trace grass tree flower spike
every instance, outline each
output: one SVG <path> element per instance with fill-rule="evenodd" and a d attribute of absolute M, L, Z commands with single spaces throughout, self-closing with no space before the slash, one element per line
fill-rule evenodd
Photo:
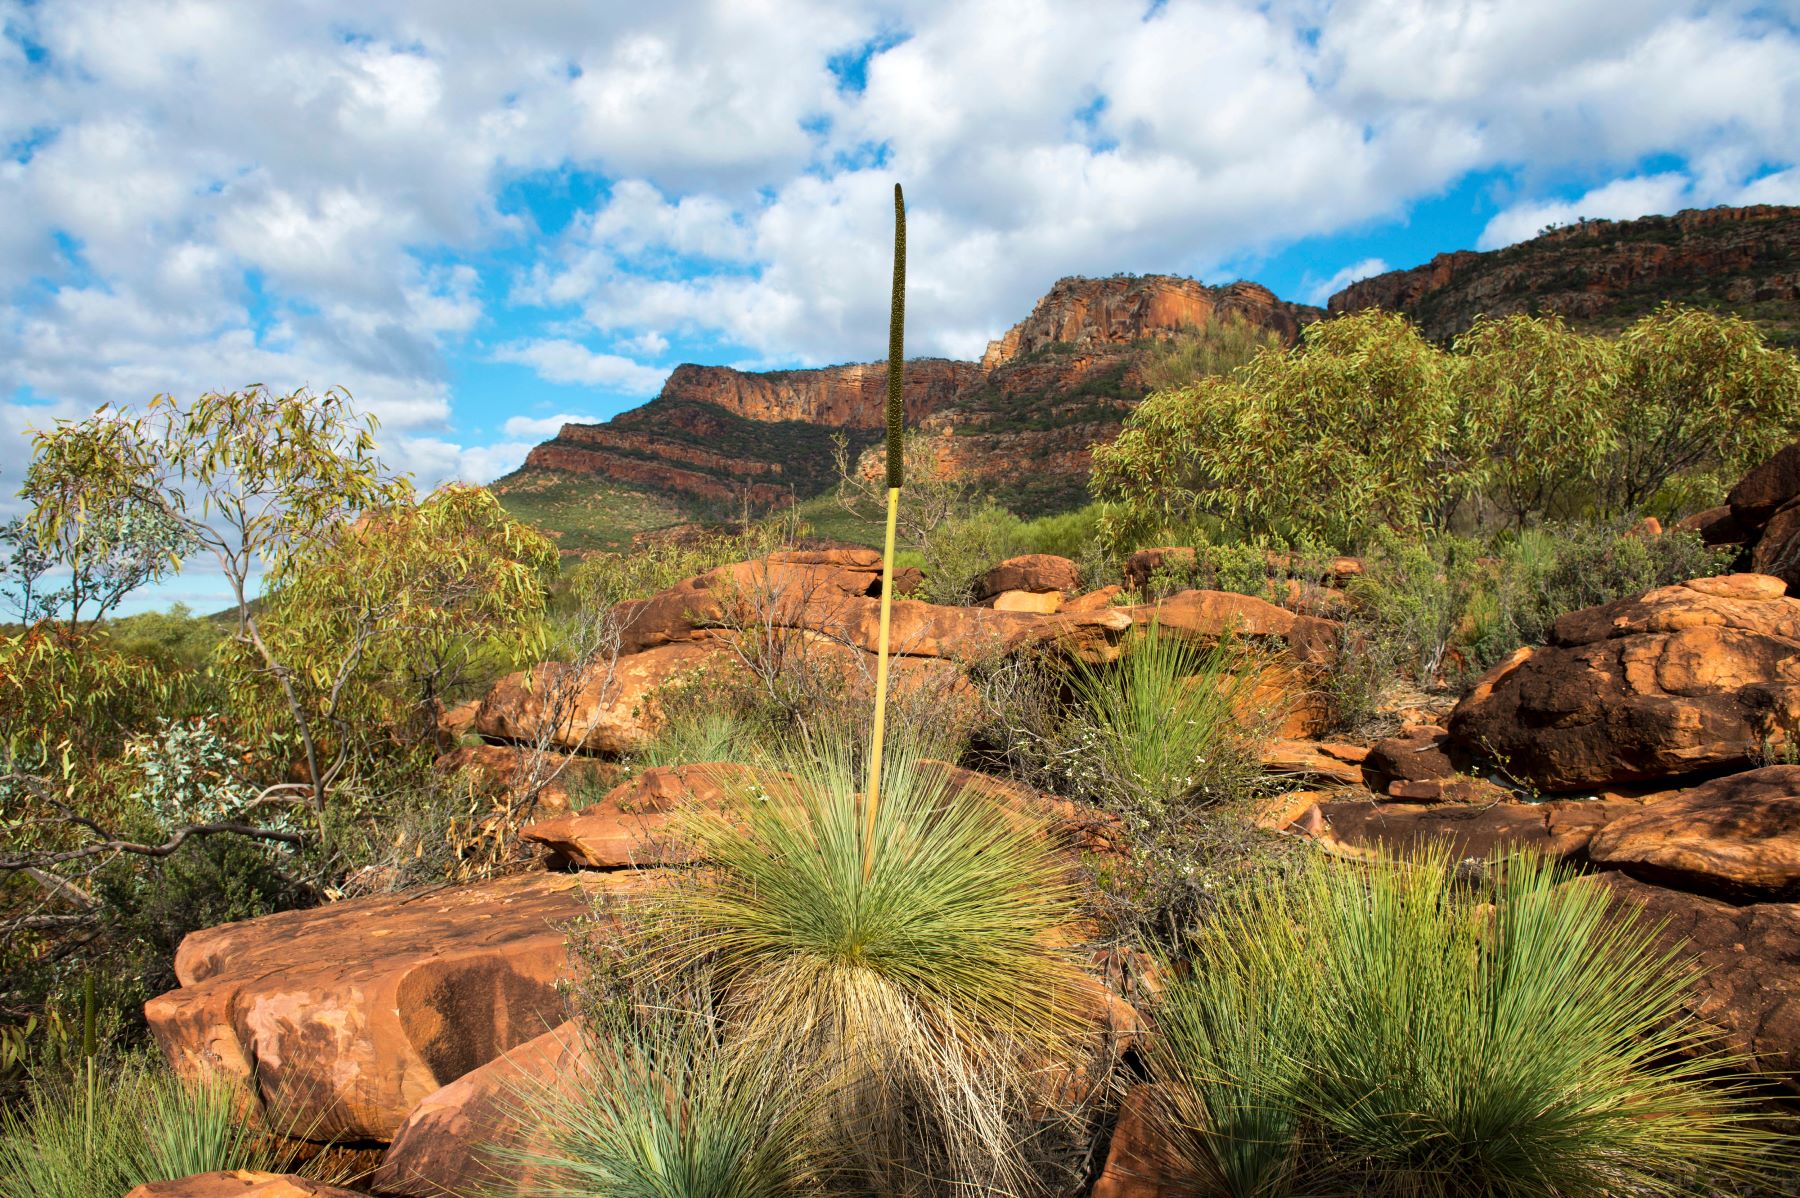
<path fill-rule="evenodd" d="M 890 628 L 897 516 L 900 490 L 903 484 L 903 337 L 905 294 L 905 210 L 902 188 L 897 182 L 894 191 L 895 219 L 894 261 L 891 300 L 886 428 L 887 446 L 887 504 L 880 609 L 876 686 L 866 800 L 863 871 L 866 879 L 871 869 L 875 820 L 879 797 L 889 672 Z"/>

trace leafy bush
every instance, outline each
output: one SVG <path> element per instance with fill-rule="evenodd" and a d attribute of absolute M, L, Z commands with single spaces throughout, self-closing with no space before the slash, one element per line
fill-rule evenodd
<path fill-rule="evenodd" d="M 967 513 L 948 517 L 922 540 L 919 549 L 925 574 L 923 594 L 930 602 L 960 606 L 974 601 L 977 581 L 995 564 L 1018 553 L 1024 524 L 1016 515 L 993 503 Z"/>
<path fill-rule="evenodd" d="M 695 812 L 685 830 L 711 867 L 658 902 L 647 926 L 664 967 L 707 976 L 740 1048 L 758 1059 L 814 1062 L 820 1071 L 821 1114 L 808 1131 L 846 1193 L 967 1193 L 970 1187 L 1028 1187 L 1055 1139 L 1049 1092 L 1027 1082 L 1077 1053 L 1083 999 L 1081 974 L 1053 945 L 1072 930 L 1075 895 L 1066 872 L 1032 818 L 952 786 L 945 772 L 924 767 L 904 745 L 891 745 L 884 759 L 879 806 L 867 809 L 857 759 L 845 745 L 815 744 L 786 762 L 794 782 L 752 797 L 731 814 Z"/>
<path fill-rule="evenodd" d="M 1265 1198 L 1325 1192 L 1528 1198 L 1575 1194 L 1690 1194 L 1751 1179 L 1774 1140 L 1752 1123 L 1759 1115 L 1747 1089 L 1715 1080 L 1731 1063 L 1705 1050 L 1706 1031 L 1684 1012 L 1687 971 L 1655 945 L 1652 930 L 1607 918 L 1608 891 L 1537 859 L 1510 859 L 1478 888 L 1441 852 L 1414 862 L 1363 868 L 1317 860 L 1285 885 L 1248 891 L 1196 933 L 1190 967 L 1169 973 L 1150 1046 L 1166 1121 L 1191 1170 L 1212 1192 Z"/>
<path fill-rule="evenodd" d="M 271 1144 L 237 1120 L 232 1091 L 220 1081 L 189 1083 L 138 1057 L 107 1067 L 90 1058 L 67 1077 L 39 1077 L 30 1095 L 17 1109 L 0 1110 L 0 1198 L 113 1198 L 144 1182 L 179 1178 L 202 1172 L 236 1169 L 278 1169 L 282 1166 Z"/>
<path fill-rule="evenodd" d="M 1800 359 L 1764 344 L 1753 326 L 1736 318 L 1664 306 L 1611 341 L 1570 332 L 1556 317 L 1515 317 L 1477 324 L 1447 352 L 1426 343 L 1402 317 L 1374 310 L 1309 325 L 1299 350 L 1263 352 L 1229 378 L 1215 376 L 1153 394 L 1129 416 L 1118 439 L 1095 450 L 1092 489 L 1108 506 L 1106 528 L 1115 546 L 1208 517 L 1235 534 L 1307 535 L 1355 552 L 1381 527 L 1405 535 L 1456 528 L 1481 533 L 1570 517 L 1671 513 L 1709 504 L 1741 472 L 1792 438 L 1800 427 Z"/>

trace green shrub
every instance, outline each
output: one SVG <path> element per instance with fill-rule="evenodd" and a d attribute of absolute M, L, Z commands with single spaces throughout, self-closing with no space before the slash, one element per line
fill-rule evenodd
<path fill-rule="evenodd" d="M 1480 546 L 1466 538 L 1447 535 L 1415 540 L 1384 531 L 1379 533 L 1367 556 L 1364 573 L 1353 580 L 1350 593 L 1361 609 L 1355 621 L 1361 634 L 1398 658 L 1418 684 L 1430 688 L 1444 685 L 1447 673 L 1454 674 L 1452 653 L 1474 595 L 1481 584 Z"/>
<path fill-rule="evenodd" d="M 1064 753 L 1079 775 L 1076 788 L 1114 809 L 1157 814 L 1190 797 L 1217 798 L 1234 792 L 1255 770 L 1255 738 L 1243 730 L 1240 710 L 1252 681 L 1244 648 L 1229 640 L 1207 648 L 1155 628 L 1129 637 L 1116 664 L 1105 666 L 1076 665 L 1070 680 L 1076 700 Z"/>
<path fill-rule="evenodd" d="M 1279 349 L 1283 346 L 1279 334 L 1232 313 L 1220 313 L 1201 327 L 1182 330 L 1176 336 L 1159 341 L 1147 356 L 1142 368 L 1144 381 L 1151 390 L 1160 390 L 1187 385 L 1202 377 L 1228 374 L 1244 365 L 1265 349 Z"/>
<path fill-rule="evenodd" d="M 757 1059 L 815 1064 L 822 1111 L 808 1134 L 843 1193 L 946 1194 L 1030 1188 L 1057 1125 L 1049 1088 L 1028 1085 L 1057 1062 L 1071 1062 L 1081 1041 L 1082 975 L 1053 944 L 1072 930 L 1076 897 L 1066 870 L 1033 818 L 951 785 L 947 772 L 923 766 L 903 744 L 891 745 L 884 759 L 880 803 L 871 816 L 859 795 L 865 782 L 854 753 L 842 744 L 815 744 L 784 762 L 795 780 L 771 793 L 750 795 L 733 814 L 694 812 L 684 830 L 710 868 L 656 903 L 645 925 L 663 969 L 705 975 L 741 1049 Z"/>
<path fill-rule="evenodd" d="M 1020 552 L 1023 521 L 1005 509 L 992 503 L 963 514 L 949 516 L 923 538 L 918 548 L 925 572 L 922 595 L 933 603 L 963 605 L 974 601 L 977 580 L 997 563 Z"/>
<path fill-rule="evenodd" d="M 604 1194 L 612 1198 L 786 1198 L 817 1192 L 808 1153 L 809 1093 L 793 1062 L 755 1062 L 734 1050 L 704 1016 L 663 1010 L 644 1023 L 613 1018 L 603 1030 L 581 1031 L 587 1047 L 583 1072 L 537 1089 L 523 1089 L 516 1100 L 532 1124 L 549 1129 L 547 1150 L 498 1154 L 503 1161 L 543 1171 L 561 1194 Z"/>
<path fill-rule="evenodd" d="M 67 1076 L 39 1076 L 29 1096 L 17 1108 L 0 1111 L 0 1198 L 113 1198 L 144 1182 L 185 1177 L 195 1173 L 234 1169 L 277 1169 L 282 1166 L 269 1142 L 236 1119 L 232 1090 L 220 1081 L 190 1083 L 138 1057 L 107 1067 L 90 1057 Z"/>
<path fill-rule="evenodd" d="M 1561 1195 L 1700 1193 L 1753 1179 L 1774 1141 L 1752 1122 L 1760 1116 L 1747 1088 L 1717 1080 L 1734 1063 L 1706 1051 L 1706 1031 L 1685 1012 L 1687 970 L 1656 947 L 1652 929 L 1607 917 L 1609 891 L 1540 860 L 1514 857 L 1477 884 L 1443 852 L 1411 862 L 1362 867 L 1317 859 L 1283 886 L 1247 891 L 1196 933 L 1190 966 L 1170 972 L 1150 1045 L 1165 1118 L 1192 1172 L 1214 1193 L 1275 1198 L 1290 1194 L 1369 1193 L 1466 1198 L 1550 1198 Z"/>

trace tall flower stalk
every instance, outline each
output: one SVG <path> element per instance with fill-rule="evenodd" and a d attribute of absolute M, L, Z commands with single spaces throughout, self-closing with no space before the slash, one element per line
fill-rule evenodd
<path fill-rule="evenodd" d="M 872 870 L 884 741 L 889 669 L 891 613 L 898 504 L 903 480 L 903 337 L 905 294 L 905 210 L 902 188 L 897 182 L 894 191 L 895 219 L 894 261 L 891 300 L 886 428 L 887 458 L 887 503 L 879 623 L 875 701 L 865 803 L 862 870 L 866 882 Z"/>

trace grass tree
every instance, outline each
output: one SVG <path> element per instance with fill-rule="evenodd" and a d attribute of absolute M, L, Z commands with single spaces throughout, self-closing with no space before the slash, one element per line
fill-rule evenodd
<path fill-rule="evenodd" d="M 1558 1195 L 1707 1193 L 1756 1179 L 1772 1143 L 1747 1088 L 1719 1080 L 1733 1063 L 1708 1050 L 1706 1032 L 1683 1009 L 1689 974 L 1648 928 L 1609 911 L 1609 891 L 1541 859 L 1520 856 L 1498 864 L 1490 880 L 1472 879 L 1443 852 L 1367 867 L 1317 859 L 1287 886 L 1250 891 L 1199 931 L 1189 967 L 1172 974 L 1162 996 L 1151 1052 L 1165 1119 L 1202 1192 L 1241 1198 L 1327 1193 L 1407 1194 L 1423 1198 L 1552 1198 Z"/>

